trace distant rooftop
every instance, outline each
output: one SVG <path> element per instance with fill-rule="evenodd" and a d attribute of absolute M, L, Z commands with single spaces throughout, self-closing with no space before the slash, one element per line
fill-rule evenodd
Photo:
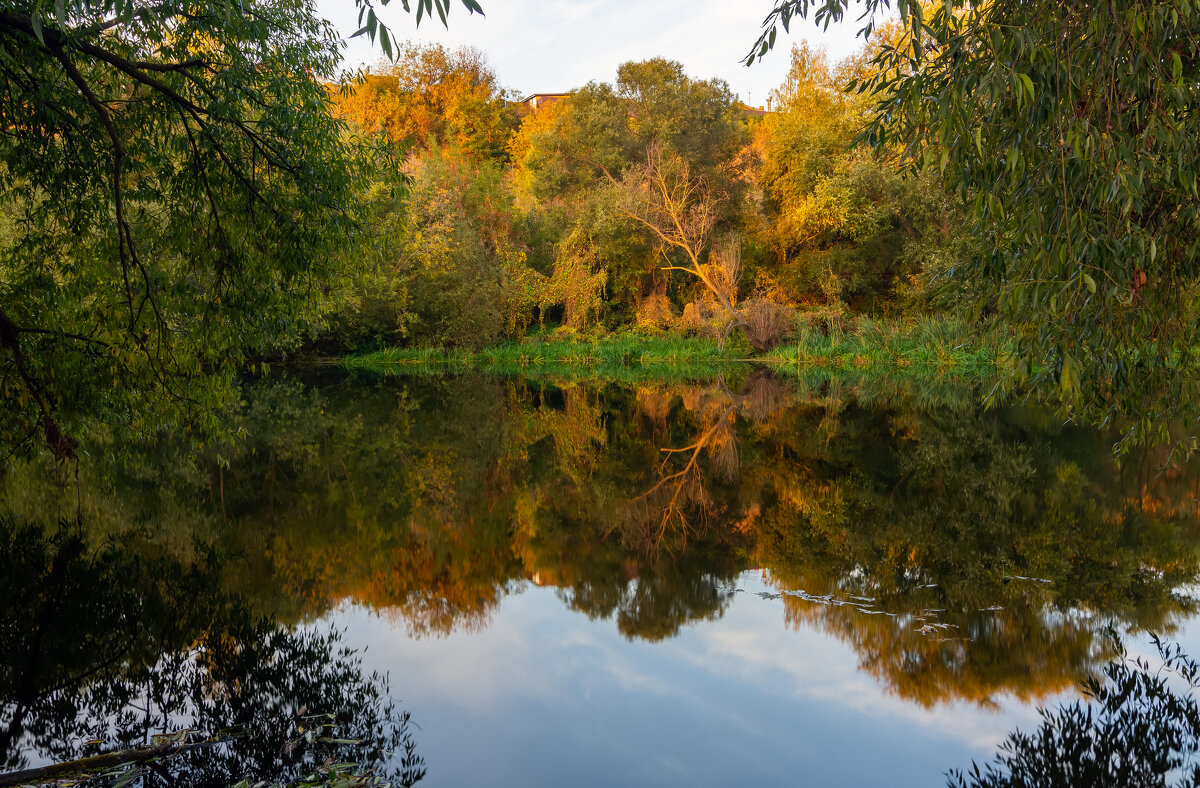
<path fill-rule="evenodd" d="M 536 112 L 539 107 L 543 107 L 570 96 L 569 92 L 561 93 L 533 93 L 524 97 L 518 102 L 526 108 L 525 112 Z M 769 98 L 766 108 L 762 106 L 752 107 L 744 103 L 740 104 L 744 117 L 765 117 L 771 113 Z"/>
<path fill-rule="evenodd" d="M 522 99 L 520 103 L 528 107 L 529 111 L 536 112 L 539 107 L 548 105 L 567 97 L 571 95 L 570 93 L 535 93 L 529 95 Z"/>

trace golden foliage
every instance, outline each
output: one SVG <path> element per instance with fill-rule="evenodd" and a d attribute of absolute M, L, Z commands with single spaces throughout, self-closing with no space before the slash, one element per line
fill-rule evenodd
<path fill-rule="evenodd" d="M 387 66 L 379 73 L 368 73 L 358 82 L 335 93 L 334 101 L 337 112 L 368 133 L 383 133 L 392 144 L 421 147 L 453 144 L 477 158 L 504 159 L 518 122 L 517 114 L 509 105 L 508 96 L 482 52 L 471 47 L 449 50 L 439 44 L 424 45 L 409 43 L 402 48 L 395 63 Z"/>

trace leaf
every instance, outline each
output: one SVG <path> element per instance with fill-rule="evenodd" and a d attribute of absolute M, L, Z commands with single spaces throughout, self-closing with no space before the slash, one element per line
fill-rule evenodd
<path fill-rule="evenodd" d="M 1087 273 L 1083 273 L 1082 276 L 1083 283 L 1090 293 L 1094 295 L 1097 291 L 1097 285 L 1094 279 Z"/>
<path fill-rule="evenodd" d="M 379 32 L 379 39 L 380 45 L 386 55 L 390 60 L 394 60 L 392 45 L 392 43 L 386 26 L 381 26 Z"/>
<path fill-rule="evenodd" d="M 1074 389 L 1074 383 L 1071 370 L 1072 366 L 1070 357 L 1064 355 L 1062 365 L 1059 382 L 1061 390 L 1063 394 L 1070 395 Z"/>
<path fill-rule="evenodd" d="M 44 47 L 45 43 L 41 18 L 39 13 L 35 11 L 30 14 L 30 18 L 31 26 L 35 35 Z"/>
<path fill-rule="evenodd" d="M 1018 75 L 1022 85 L 1026 92 L 1030 101 L 1034 100 L 1035 96 L 1035 90 L 1033 80 L 1026 74 L 1022 73 Z"/>

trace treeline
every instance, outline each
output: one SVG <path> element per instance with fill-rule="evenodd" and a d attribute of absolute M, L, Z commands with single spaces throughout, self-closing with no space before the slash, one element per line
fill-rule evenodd
<path fill-rule="evenodd" d="M 969 254 L 960 205 L 931 173 L 906 177 L 890 152 L 855 146 L 855 138 L 873 110 L 871 102 L 842 88 L 869 72 L 869 51 L 836 64 L 804 43 L 793 48 L 788 79 L 771 94 L 769 113 L 746 108 L 723 80 L 694 78 L 678 63 L 659 58 L 622 64 L 613 82 L 592 81 L 562 98 L 522 103 L 474 49 L 447 50 L 439 45 L 409 45 L 390 63 L 352 84 L 330 86 L 335 109 L 358 133 L 376 137 L 397 161 L 394 169 L 383 168 L 367 196 L 372 214 L 362 244 L 346 248 L 347 285 L 334 302 L 320 341 L 325 347 L 343 351 L 390 345 L 478 348 L 540 330 L 572 333 L 623 330 L 744 337 L 758 350 L 772 347 L 804 321 L 828 323 L 851 313 L 914 314 L 948 306 L 937 276 Z"/>

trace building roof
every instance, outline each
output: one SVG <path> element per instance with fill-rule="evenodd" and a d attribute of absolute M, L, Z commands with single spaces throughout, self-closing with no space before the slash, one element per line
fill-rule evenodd
<path fill-rule="evenodd" d="M 533 93 L 521 99 L 521 103 L 527 103 L 536 99 L 557 98 L 563 98 L 572 94 L 568 92 L 563 93 Z"/>

